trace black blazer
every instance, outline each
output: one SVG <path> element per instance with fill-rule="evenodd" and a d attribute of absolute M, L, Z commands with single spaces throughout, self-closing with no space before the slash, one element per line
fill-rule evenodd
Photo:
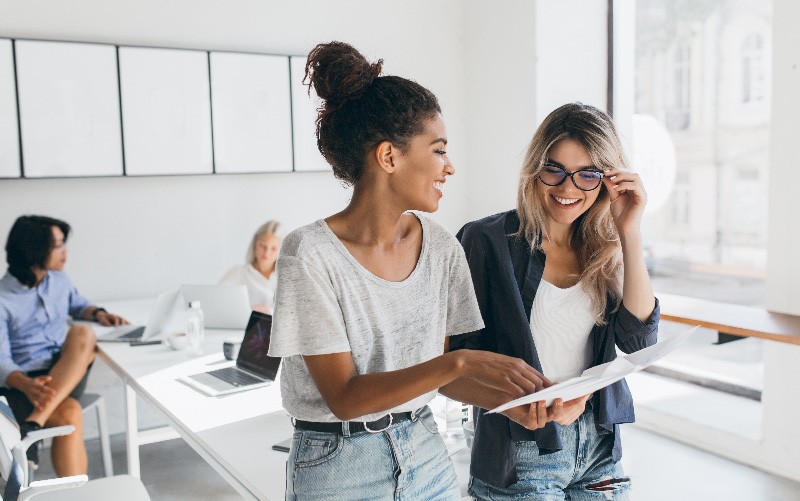
<path fill-rule="evenodd" d="M 542 370 L 530 327 L 531 308 L 545 267 L 545 253 L 539 248 L 532 249 L 525 238 L 514 236 L 520 224 L 517 212 L 513 210 L 466 224 L 457 235 L 465 250 L 485 328 L 479 331 L 450 338 L 450 349 L 481 349 L 521 358 L 538 370 Z M 476 423 L 470 474 L 490 484 L 506 488 L 516 482 L 516 441 L 535 441 L 541 453 L 546 454 L 561 450 L 562 446 L 554 424 L 550 423 L 540 430 L 529 430 L 500 414 L 486 414 L 484 409 L 476 407 L 474 416 Z M 593 346 L 592 367 L 616 359 L 615 345 L 628 354 L 656 343 L 660 307 L 656 300 L 656 306 L 646 322 L 642 322 L 621 305 L 615 311 L 610 301 L 605 316 L 606 324 L 594 326 L 591 335 Z M 622 380 L 594 393 L 590 404 L 601 432 L 614 433 L 613 461 L 621 459 L 621 447 L 617 424 L 635 421 L 631 394 L 625 381 Z"/>

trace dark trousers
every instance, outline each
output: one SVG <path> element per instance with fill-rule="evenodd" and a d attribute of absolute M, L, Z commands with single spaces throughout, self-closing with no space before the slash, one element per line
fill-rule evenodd
<path fill-rule="evenodd" d="M 9 403 L 9 407 L 11 408 L 18 423 L 22 424 L 26 419 L 34 410 L 34 406 L 24 393 L 16 389 L 4 387 L 0 388 L 0 395 L 5 396 Z M 84 376 L 70 394 L 69 397 L 79 400 L 85 391 L 89 373 L 92 365 L 91 363 Z M 57 353 L 53 358 L 50 368 L 27 372 L 26 375 L 32 378 L 49 374 L 51 368 L 57 362 L 60 353 Z"/>

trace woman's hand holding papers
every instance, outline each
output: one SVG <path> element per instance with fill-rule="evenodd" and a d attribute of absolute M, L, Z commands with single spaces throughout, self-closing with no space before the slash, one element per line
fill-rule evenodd
<path fill-rule="evenodd" d="M 566 426 L 573 423 L 584 412 L 586 403 L 593 394 L 589 394 L 566 402 L 559 398 L 554 401 L 549 410 L 551 412 L 552 420 L 559 424 Z"/>
<path fill-rule="evenodd" d="M 550 407 L 546 407 L 545 401 L 541 401 L 515 407 L 506 410 L 501 413 L 526 428 L 532 430 L 538 429 L 544 427 L 546 423 L 552 421 L 565 426 L 572 423 L 584 412 L 586 403 L 593 394 L 590 394 L 565 402 L 561 399 L 556 399 Z"/>
<path fill-rule="evenodd" d="M 544 427 L 547 422 L 552 421 L 549 411 L 544 401 L 540 401 L 511 408 L 502 412 L 501 413 L 522 426 L 528 429 L 533 430 Z"/>

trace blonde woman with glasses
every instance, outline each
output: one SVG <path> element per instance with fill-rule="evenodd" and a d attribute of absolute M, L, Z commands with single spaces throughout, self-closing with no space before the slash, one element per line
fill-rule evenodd
<path fill-rule="evenodd" d="M 483 330 L 451 339 L 450 349 L 481 349 L 521 358 L 555 383 L 580 375 L 586 369 L 615 359 L 617 347 L 628 354 L 656 343 L 659 313 L 645 265 L 642 248 L 641 221 L 647 197 L 639 175 L 629 171 L 615 127 L 609 115 L 591 106 L 575 103 L 562 106 L 546 117 L 531 140 L 521 174 L 516 209 L 467 224 L 458 235 L 466 253 L 485 326 Z M 549 409 L 541 403 L 513 408 L 501 415 L 484 413 L 509 398 L 488 388 L 456 382 L 441 390 L 452 398 L 476 404 L 476 435 L 472 453 L 470 494 L 478 499 L 592 500 L 627 499 L 629 483 L 620 463 L 621 451 L 619 424 L 635 420 L 631 395 L 624 380 L 573 401 L 555 401 Z"/>

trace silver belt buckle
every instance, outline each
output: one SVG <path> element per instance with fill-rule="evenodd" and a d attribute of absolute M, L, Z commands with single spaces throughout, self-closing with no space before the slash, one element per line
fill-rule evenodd
<path fill-rule="evenodd" d="M 393 415 L 390 413 L 388 414 L 389 418 L 389 422 L 385 428 L 377 430 L 373 430 L 368 427 L 367 422 L 363 422 L 364 429 L 369 433 L 373 434 L 382 432 L 389 428 L 392 425 L 393 421 Z"/>

